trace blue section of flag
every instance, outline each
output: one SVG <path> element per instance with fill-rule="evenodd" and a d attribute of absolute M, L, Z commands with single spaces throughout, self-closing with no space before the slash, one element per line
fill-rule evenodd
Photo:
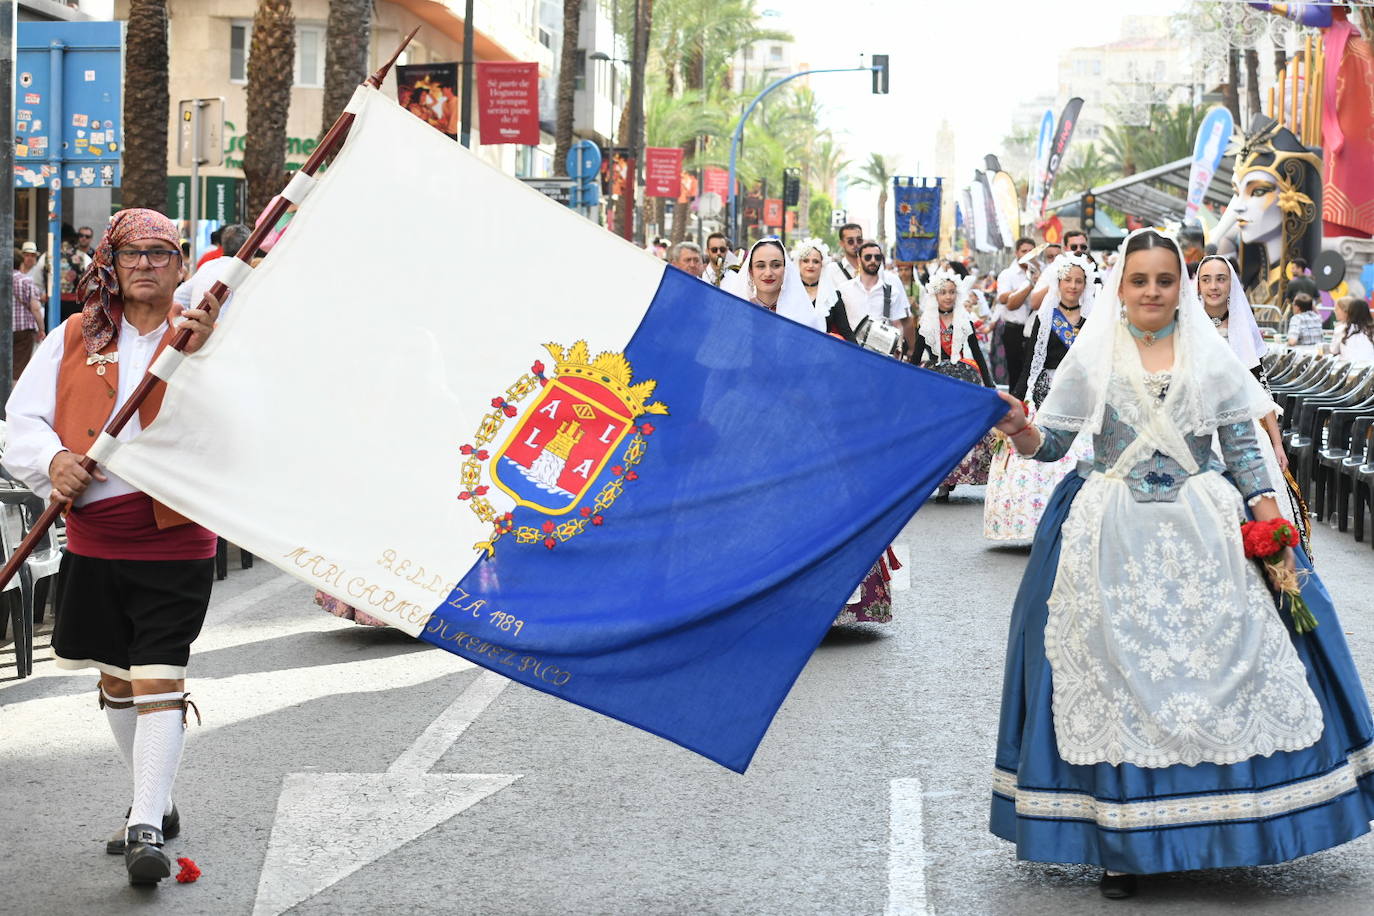
<path fill-rule="evenodd" d="M 423 639 L 516 680 L 667 738 L 739 772 L 744 771 L 786 693 L 846 600 L 927 496 L 1006 409 L 994 393 L 857 348 L 744 302 L 670 268 L 626 352 L 638 381 L 657 380 L 653 398 L 668 405 L 669 415 L 637 418 L 652 426 L 642 459 L 599 524 L 550 548 L 506 535 L 497 541 L 494 555 L 477 563 L 428 623 Z M 523 507 L 514 513 L 514 526 L 533 528 L 578 517 L 578 513 L 550 518 Z M 586 504 L 626 467 L 613 461 L 587 491 Z"/>

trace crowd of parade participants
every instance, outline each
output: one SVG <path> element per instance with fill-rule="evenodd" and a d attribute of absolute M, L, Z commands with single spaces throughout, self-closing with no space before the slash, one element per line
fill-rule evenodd
<path fill-rule="evenodd" d="M 1263 361 L 1268 348 L 1233 260 L 1198 251 L 1155 229 L 1135 230 L 1112 252 L 1094 252 L 1081 231 L 1048 244 L 1020 238 L 1009 266 L 983 275 L 957 259 L 893 264 L 882 246 L 852 223 L 839 229 L 839 251 L 812 237 L 789 245 L 771 236 L 737 248 L 722 233 L 662 250 L 670 265 L 781 317 L 903 362 L 1000 392 L 1008 413 L 948 474 L 933 497 L 945 501 L 956 487 L 983 484 L 983 537 L 1031 547 L 1011 616 L 990 806 L 990 827 L 1022 860 L 1096 865 L 1103 897 L 1120 900 L 1138 894 L 1138 876 L 1289 861 L 1363 836 L 1374 819 L 1374 720 L 1331 599 L 1304 549 L 1305 520 L 1295 499 Z M 834 626 L 893 622 L 892 571 L 901 567 L 889 546 L 836 615 Z M 1353 362 L 1374 362 L 1374 324 L 1366 300 L 1337 301 L 1331 349 Z M 1321 326 L 1299 281 L 1285 343 L 1301 352 L 1321 345 Z M 365 616 L 321 593 L 326 610 L 370 624 Z"/>
<path fill-rule="evenodd" d="M 981 274 L 957 260 L 891 265 L 884 248 L 852 224 L 840 228 L 838 252 L 813 237 L 789 245 L 770 237 L 738 249 L 720 234 L 664 252 L 672 264 L 748 304 L 856 346 L 958 380 L 941 386 L 997 388 L 1007 413 L 952 469 L 933 495 L 945 500 L 956 487 L 984 486 L 983 534 L 988 540 L 1030 543 L 1029 558 L 1013 605 L 990 796 L 990 828 L 1024 860 L 1098 865 L 1106 898 L 1133 897 L 1139 875 L 1284 862 L 1350 841 L 1369 831 L 1374 815 L 1374 720 L 1330 597 L 1303 546 L 1304 519 L 1287 498 L 1285 456 L 1265 372 L 1267 347 L 1233 261 L 1213 255 L 1190 260 L 1172 234 L 1138 229 L 1103 257 L 1077 231 L 1050 245 L 1023 238 L 1000 275 Z M 112 475 L 85 472 L 77 459 L 96 437 L 89 404 L 124 400 L 180 319 L 191 328 L 190 353 L 210 338 L 221 303 L 207 297 L 209 312 L 187 311 L 175 292 L 186 274 L 175 225 L 153 210 L 116 213 L 77 286 L 82 311 L 38 344 L 8 403 L 7 471 L 69 507 L 64 583 L 52 644 L 57 667 L 100 672 L 98 699 L 131 775 L 133 803 L 105 850 L 123 856 L 132 883 L 154 884 L 171 873 L 165 842 L 179 833 L 181 819 L 172 795 L 191 704 L 184 680 L 189 649 L 206 615 L 216 538 Z M 835 626 L 893 621 L 892 573 L 899 559 L 888 546 L 836 614 Z M 1347 360 L 1374 359 L 1374 327 L 1367 301 L 1341 301 L 1333 344 Z M 1315 347 L 1308 313 L 1298 301 L 1286 338 L 1290 348 Z M 382 623 L 321 593 L 323 609 L 365 625 Z M 156 405 L 130 422 L 134 433 L 155 416 Z"/>

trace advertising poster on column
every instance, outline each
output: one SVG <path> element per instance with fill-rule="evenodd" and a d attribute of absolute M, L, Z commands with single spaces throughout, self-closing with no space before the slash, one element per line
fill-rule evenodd
<path fill-rule="evenodd" d="M 480 143 L 485 144 L 511 144 L 538 145 L 540 138 L 538 115 L 538 64 L 531 62 L 478 62 L 475 67 L 480 113 Z"/>
<path fill-rule="evenodd" d="M 681 174 L 683 159 L 683 149 L 679 147 L 646 147 L 645 152 L 644 179 L 646 196 L 676 199 L 681 193 Z"/>
<path fill-rule="evenodd" d="M 458 84 L 458 62 L 441 62 L 396 66 L 398 102 L 403 108 L 452 138 L 457 138 L 459 113 Z"/>

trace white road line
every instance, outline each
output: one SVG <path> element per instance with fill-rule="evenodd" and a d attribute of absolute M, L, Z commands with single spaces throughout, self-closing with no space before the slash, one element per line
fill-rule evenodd
<path fill-rule="evenodd" d="M 448 748 L 452 746 L 511 681 L 490 671 L 483 671 L 422 733 L 411 746 L 401 753 L 388 769 L 388 774 L 426 773 L 435 765 Z"/>
<path fill-rule="evenodd" d="M 890 814 L 888 902 L 885 916 L 929 916 L 925 871 L 927 863 L 923 827 L 923 800 L 920 780 L 916 778 L 901 778 L 890 780 Z"/>
<path fill-rule="evenodd" d="M 284 779 L 255 900 L 253 916 L 279 916 L 522 778 L 513 774 L 432 773 L 428 771 L 511 681 L 485 670 L 398 757 L 385 774 L 351 773 L 288 773 Z"/>

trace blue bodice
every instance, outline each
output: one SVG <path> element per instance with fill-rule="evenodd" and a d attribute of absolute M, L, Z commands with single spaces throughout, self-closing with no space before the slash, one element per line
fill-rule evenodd
<path fill-rule="evenodd" d="M 1210 470 L 1229 472 L 1243 496 L 1247 499 L 1273 490 L 1252 421 L 1220 426 L 1217 431 L 1221 454 L 1220 460 L 1212 450 L 1213 439 L 1209 436 L 1185 435 L 1186 441 L 1200 473 Z M 1124 478 L 1136 502 L 1173 502 L 1190 474 L 1174 458 L 1156 451 L 1131 467 Z M 1093 470 L 1103 474 L 1112 467 L 1136 438 L 1136 432 L 1109 403 L 1104 410 L 1102 430 L 1093 437 Z M 1072 431 L 1040 427 L 1043 442 L 1033 459 L 1044 462 L 1057 461 L 1067 453 L 1077 434 Z"/>

